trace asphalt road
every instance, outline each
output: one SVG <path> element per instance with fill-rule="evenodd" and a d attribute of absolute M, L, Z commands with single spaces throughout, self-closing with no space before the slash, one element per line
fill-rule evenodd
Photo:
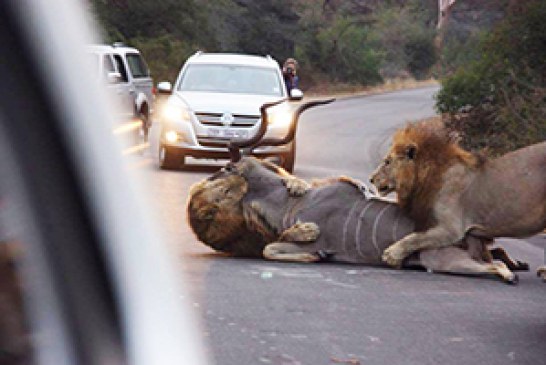
<path fill-rule="evenodd" d="M 158 171 L 147 154 L 136 166 L 144 168 L 151 198 L 157 207 L 167 242 L 180 260 L 181 272 L 187 284 L 213 363 L 224 365 L 278 364 L 303 365 L 338 364 L 443 364 L 546 364 L 546 286 L 535 275 L 535 268 L 544 263 L 545 235 L 526 240 L 502 239 L 498 242 L 517 258 L 530 264 L 531 272 L 520 273 L 520 285 L 510 286 L 494 279 L 334 264 L 294 264 L 230 258 L 213 252 L 195 239 L 186 223 L 184 208 L 189 185 L 211 174 L 214 168 L 195 167 L 185 171 Z M 366 181 L 387 148 L 393 131 L 407 121 L 433 115 L 433 87 L 415 90 L 339 100 L 330 105 L 305 112 L 300 123 L 295 174 L 306 179 L 344 174 Z"/>

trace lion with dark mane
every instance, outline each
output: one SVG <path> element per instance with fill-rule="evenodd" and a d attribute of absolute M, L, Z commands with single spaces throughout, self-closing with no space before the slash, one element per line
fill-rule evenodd
<path fill-rule="evenodd" d="M 187 208 L 189 223 L 199 240 L 216 250 L 240 256 L 261 257 L 272 260 L 304 262 L 330 261 L 374 265 L 381 265 L 382 252 L 394 242 L 414 231 L 414 222 L 394 203 L 385 201 L 373 196 L 362 184 L 347 177 L 333 178 L 316 182 L 310 185 L 268 162 L 246 157 L 239 162 L 230 164 L 212 176 L 192 186 Z M 492 241 L 470 238 L 458 246 L 429 250 L 417 253 L 404 262 L 405 266 L 420 266 L 434 271 L 458 273 L 493 274 L 500 276 L 507 282 L 514 282 L 518 279 L 510 270 L 526 269 L 525 264 L 512 261 L 502 249 L 488 250 L 484 245 Z M 492 262 L 495 258 L 505 262 Z"/>
<path fill-rule="evenodd" d="M 451 246 L 468 236 L 492 239 L 496 237 L 525 237 L 541 232 L 546 226 L 546 141 L 517 150 L 495 159 L 489 159 L 463 150 L 454 138 L 440 122 L 427 121 L 419 123 L 411 123 L 395 133 L 391 147 L 384 160 L 371 177 L 371 181 L 382 195 L 396 191 L 400 207 L 415 221 L 417 230 L 395 243 L 384 252 L 383 259 L 392 266 L 399 266 L 408 255 L 421 250 Z"/>

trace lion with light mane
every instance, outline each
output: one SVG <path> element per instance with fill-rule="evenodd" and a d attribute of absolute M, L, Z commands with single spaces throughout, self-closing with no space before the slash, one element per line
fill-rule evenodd
<path fill-rule="evenodd" d="M 383 255 L 383 260 L 392 266 L 399 266 L 407 256 L 416 251 L 453 245 L 468 235 L 475 237 L 492 239 L 496 237 L 525 237 L 541 232 L 546 226 L 546 141 L 517 150 L 495 159 L 489 159 L 463 150 L 441 122 L 430 121 L 411 123 L 396 132 L 391 146 L 383 162 L 372 175 L 371 180 L 382 196 L 396 191 L 399 205 L 415 220 L 417 232 L 411 233 L 388 248 Z"/>

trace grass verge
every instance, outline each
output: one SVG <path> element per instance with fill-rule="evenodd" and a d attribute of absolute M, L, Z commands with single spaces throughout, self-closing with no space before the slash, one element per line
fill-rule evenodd
<path fill-rule="evenodd" d="M 434 79 L 422 80 L 419 81 L 414 79 L 390 79 L 379 85 L 366 87 L 357 85 L 338 83 L 320 83 L 305 91 L 305 96 L 311 98 L 329 96 L 340 98 L 352 96 L 361 96 L 378 94 L 400 90 L 412 89 L 429 86 L 439 85 L 438 81 Z"/>

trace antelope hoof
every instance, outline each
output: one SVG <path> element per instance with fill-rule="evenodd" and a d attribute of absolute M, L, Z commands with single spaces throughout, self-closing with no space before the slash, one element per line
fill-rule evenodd
<path fill-rule="evenodd" d="M 517 274 L 513 274 L 513 275 L 505 280 L 506 283 L 510 285 L 517 285 L 519 282 L 519 276 Z"/>
<path fill-rule="evenodd" d="M 316 252 L 317 255 L 320 259 L 320 261 L 328 261 L 334 254 L 334 252 L 332 251 L 320 250 Z"/>
<path fill-rule="evenodd" d="M 529 271 L 530 268 L 528 263 L 517 260 L 516 261 L 516 268 L 514 268 L 514 270 L 521 271 Z"/>

